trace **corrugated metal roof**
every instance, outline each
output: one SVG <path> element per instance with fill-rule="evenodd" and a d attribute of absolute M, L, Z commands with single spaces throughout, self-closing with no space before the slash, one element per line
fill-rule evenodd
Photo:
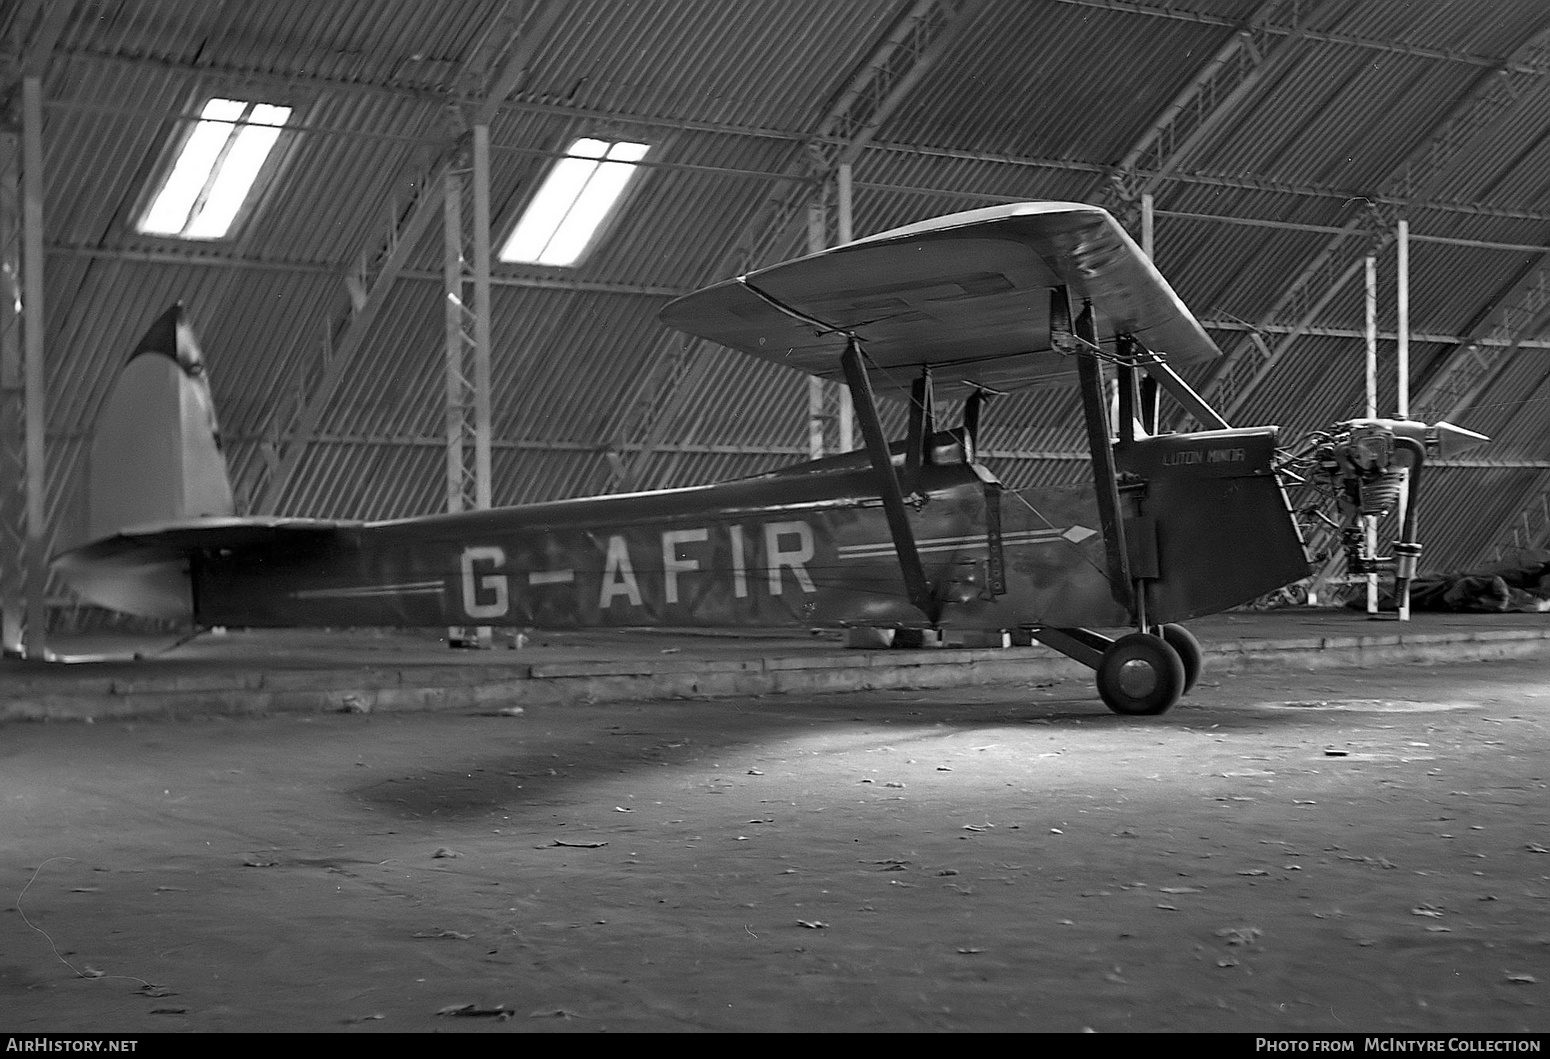
<path fill-rule="evenodd" d="M 254 503 L 292 443 L 298 408 L 315 397 L 351 305 L 345 277 L 374 256 L 457 141 L 483 83 L 514 56 L 522 64 L 492 122 L 491 195 L 497 236 L 512 224 L 551 157 L 578 133 L 626 133 L 656 145 L 622 219 L 577 270 L 499 266 L 494 293 L 495 500 L 507 504 L 615 489 L 686 484 L 767 469 L 806 450 L 806 380 L 666 333 L 655 314 L 671 295 L 724 277 L 751 247 L 767 260 L 805 250 L 802 214 L 770 238 L 770 203 L 810 187 L 808 161 L 837 105 L 880 109 L 854 162 L 856 235 L 993 202 L 1039 199 L 1109 200 L 1116 166 L 1155 131 L 1178 138 L 1166 173 L 1143 174 L 1156 198 L 1158 264 L 1201 318 L 1222 323 L 1218 344 L 1234 348 L 1334 240 L 1376 203 L 1411 219 L 1413 329 L 1462 337 L 1483 323 L 1538 255 L 1477 244 L 1545 245 L 1550 238 L 1550 69 L 1540 47 L 1550 11 L 1540 0 L 1433 0 L 1041 0 L 806 0 L 566 0 L 561 7 L 499 0 L 278 0 L 264 5 L 163 0 L 75 0 L 54 43 L 44 86 L 51 512 L 69 523 L 82 480 L 85 440 L 115 370 L 143 328 L 172 301 L 184 301 L 203 338 L 240 496 Z M 349 517 L 407 516 L 443 506 L 442 241 L 432 222 L 362 341 L 279 503 L 290 514 Z M 131 225 L 170 137 L 198 98 L 217 91 L 291 102 L 297 109 L 282 171 L 248 224 L 231 240 L 199 247 L 135 234 Z M 1428 478 L 1428 555 L 1457 565 L 1477 557 L 1546 484 L 1531 462 L 1550 459 L 1544 349 L 1522 348 L 1462 419 L 1496 437 L 1490 457 L 1526 465 L 1499 471 L 1449 467 Z M 1360 411 L 1360 340 L 1363 312 L 1360 279 L 1341 288 L 1245 400 L 1239 418 L 1307 429 Z M 1079 459 L 1005 455 L 1081 451 L 1077 402 L 1059 389 L 1008 396 L 992 404 L 986 444 L 1012 484 L 1071 481 L 1087 472 Z M 14 44 L 36 39 L 38 5 L 0 11 L 0 27 Z M 1415 378 L 1446 369 L 1454 344 L 1416 342 Z M 1393 248 L 1382 248 L 1380 328 L 1394 329 Z M 1164 128 L 1170 104 L 1183 100 L 1180 123 Z"/>

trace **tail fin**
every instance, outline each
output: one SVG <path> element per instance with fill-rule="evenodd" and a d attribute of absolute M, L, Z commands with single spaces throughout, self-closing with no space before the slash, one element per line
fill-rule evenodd
<path fill-rule="evenodd" d="M 88 540 L 96 541 L 131 527 L 208 516 L 233 516 L 235 507 L 209 385 L 199 345 L 180 303 L 167 310 L 149 329 L 118 376 L 98 419 L 91 449 L 87 506 Z"/>

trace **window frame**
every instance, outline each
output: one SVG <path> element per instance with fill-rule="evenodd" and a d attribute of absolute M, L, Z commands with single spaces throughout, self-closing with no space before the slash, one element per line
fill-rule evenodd
<path fill-rule="evenodd" d="M 662 147 L 661 142 L 651 142 L 630 135 L 611 131 L 578 133 L 567 136 L 564 149 L 551 156 L 523 200 L 523 206 L 505 227 L 495 249 L 494 262 L 497 266 L 511 268 L 533 268 L 571 271 L 583 267 L 610 235 L 632 199 L 638 192 L 651 159 Z M 601 164 L 609 161 L 628 166 L 632 170 L 621 189 L 601 215 L 575 258 L 567 262 L 545 262 L 506 257 L 507 248 L 561 165 L 572 159 L 594 160 Z M 637 144 L 643 148 L 639 158 L 627 161 L 608 159 L 606 155 L 621 144 Z M 601 158 L 572 154 L 582 142 L 593 139 L 605 145 Z M 577 196 L 548 237 L 551 243 L 581 196 Z"/>
<path fill-rule="evenodd" d="M 254 98 L 252 93 L 240 91 L 224 92 L 217 89 L 204 91 L 190 99 L 187 112 L 175 120 L 175 129 L 168 135 L 138 199 L 128 227 L 133 238 L 154 240 L 181 246 L 211 246 L 235 243 L 245 235 L 248 225 L 270 197 L 298 141 L 301 102 L 282 93 L 266 93 L 266 98 Z M 254 123 L 242 120 L 257 106 L 285 107 L 290 111 L 281 124 L 274 144 L 269 148 L 225 231 L 215 236 L 186 235 L 188 228 L 197 222 L 199 207 L 219 180 L 212 180 L 236 141 L 230 133 L 217 153 L 217 160 L 195 200 L 180 232 L 149 231 L 142 228 L 167 185 L 192 138 L 204 122 L 227 120 L 202 117 L 205 108 L 214 100 L 226 100 L 243 104 L 242 115 L 233 122 L 240 128 Z"/>

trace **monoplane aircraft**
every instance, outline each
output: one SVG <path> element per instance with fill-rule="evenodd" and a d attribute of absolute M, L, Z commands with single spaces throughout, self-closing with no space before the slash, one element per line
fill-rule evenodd
<path fill-rule="evenodd" d="M 122 612 L 207 626 L 824 627 L 912 630 L 1016 630 L 1093 668 L 1102 700 L 1120 714 L 1161 714 L 1195 684 L 1201 648 L 1180 623 L 1249 601 L 1309 575 L 1309 555 L 1286 493 L 1277 427 L 1230 428 L 1174 369 L 1219 358 L 1220 352 L 1147 257 L 1106 211 L 1086 204 L 1047 202 L 992 207 L 921 222 L 722 282 L 667 305 L 665 323 L 767 361 L 844 382 L 852 396 L 865 448 L 721 484 L 376 522 L 236 516 L 201 351 L 177 306 L 152 326 L 119 378 L 96 429 L 89 480 L 90 542 L 55 557 L 53 566 L 84 600 Z M 980 422 L 987 395 L 1071 379 L 1080 393 L 1093 478 L 1091 487 L 1008 489 L 980 462 Z M 1368 419 L 1353 459 L 1349 432 L 1326 434 L 1330 475 L 1358 482 L 1400 440 L 1408 464 L 1467 438 L 1449 426 Z M 881 424 L 873 382 L 907 377 L 912 387 L 906 438 L 890 442 Z M 1160 391 L 1207 428 L 1184 434 L 1162 430 Z M 965 395 L 960 426 L 938 430 L 935 396 L 951 387 Z M 1106 374 L 1117 381 L 1117 413 L 1111 426 Z M 1115 639 L 1096 630 L 1131 628 Z"/>

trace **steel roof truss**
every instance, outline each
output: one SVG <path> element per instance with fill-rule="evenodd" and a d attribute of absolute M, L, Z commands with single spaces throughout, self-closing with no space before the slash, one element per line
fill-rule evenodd
<path fill-rule="evenodd" d="M 1211 381 L 1212 396 L 1231 418 L 1244 404 L 1290 346 L 1330 300 L 1359 269 L 1370 248 L 1347 237 L 1367 228 L 1375 249 L 1382 250 L 1395 241 L 1394 225 L 1403 211 L 1403 203 L 1451 161 L 1478 132 L 1509 114 L 1539 74 L 1504 71 L 1485 75 L 1479 83 L 1390 176 L 1370 207 L 1346 224 L 1344 233 L 1333 237 L 1292 282 L 1264 318 L 1267 324 L 1290 324 L 1293 330 L 1274 347 L 1271 358 L 1260 357 L 1253 342 L 1242 340 L 1231 349 Z M 1509 58 L 1510 69 L 1530 59 L 1538 59 L 1550 44 L 1550 28 L 1536 34 Z"/>

